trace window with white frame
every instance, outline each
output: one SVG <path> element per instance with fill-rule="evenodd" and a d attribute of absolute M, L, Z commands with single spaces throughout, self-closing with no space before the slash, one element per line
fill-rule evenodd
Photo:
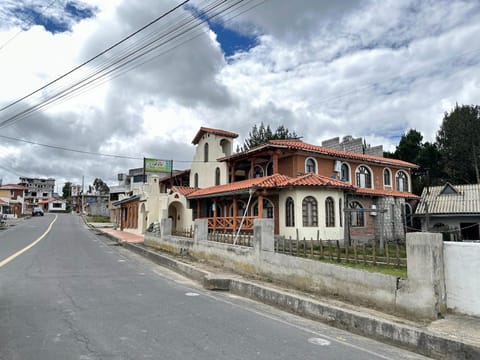
<path fill-rule="evenodd" d="M 356 185 L 361 188 L 372 188 L 372 178 L 370 170 L 365 166 L 364 167 L 363 165 L 358 167 L 356 174 L 356 179 L 357 183 Z"/>
<path fill-rule="evenodd" d="M 386 168 L 383 171 L 383 176 L 384 186 L 391 186 L 391 173 L 390 169 Z"/>
<path fill-rule="evenodd" d="M 342 163 L 341 168 L 341 181 L 348 182 L 350 181 L 350 170 L 349 166 L 345 163 Z"/>
<path fill-rule="evenodd" d="M 403 171 L 402 172 L 401 170 L 397 172 L 396 179 L 396 190 L 400 192 L 408 192 L 409 190 L 408 182 L 408 178 L 407 174 Z"/>
<path fill-rule="evenodd" d="M 302 204 L 302 208 L 303 226 L 306 227 L 314 227 L 318 226 L 318 212 L 317 201 L 314 197 L 310 196 L 308 196 L 303 199 Z"/>
<path fill-rule="evenodd" d="M 285 207 L 285 214 L 286 218 L 285 219 L 287 228 L 288 227 L 294 227 L 295 225 L 294 206 L 294 202 L 292 198 L 290 197 L 289 196 L 286 200 Z"/>
<path fill-rule="evenodd" d="M 273 162 L 269 162 L 267 165 L 267 176 L 273 175 Z"/>
<path fill-rule="evenodd" d="M 325 201 L 325 223 L 326 227 L 334 227 L 335 225 L 335 216 L 334 201 L 331 197 L 327 197 Z"/>
<path fill-rule="evenodd" d="M 317 171 L 317 165 L 315 159 L 310 157 L 305 160 L 305 173 L 316 173 Z"/>

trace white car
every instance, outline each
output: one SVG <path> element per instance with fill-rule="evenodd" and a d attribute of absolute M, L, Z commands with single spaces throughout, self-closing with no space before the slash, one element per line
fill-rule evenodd
<path fill-rule="evenodd" d="M 34 207 L 32 212 L 32 216 L 44 216 L 44 212 L 42 208 L 40 207 Z"/>

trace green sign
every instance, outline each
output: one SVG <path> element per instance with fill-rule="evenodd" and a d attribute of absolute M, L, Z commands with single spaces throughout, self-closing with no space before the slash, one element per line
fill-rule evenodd
<path fill-rule="evenodd" d="M 144 158 L 144 166 L 145 172 L 171 172 L 172 170 L 172 165 L 173 161 L 171 160 L 165 160 L 149 158 Z"/>

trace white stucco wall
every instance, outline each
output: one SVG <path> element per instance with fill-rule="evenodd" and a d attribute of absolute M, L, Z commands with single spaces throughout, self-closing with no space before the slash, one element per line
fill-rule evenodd
<path fill-rule="evenodd" d="M 215 185 L 215 169 L 220 167 L 220 184 L 226 184 L 228 179 L 227 167 L 225 162 L 217 162 L 216 159 L 223 157 L 232 153 L 233 144 L 233 140 L 225 137 L 219 136 L 209 133 L 205 133 L 197 145 L 193 160 L 191 167 L 190 178 L 190 186 L 194 187 L 195 184 L 194 179 L 196 172 L 198 175 L 198 187 L 203 188 L 213 186 Z M 209 145 L 208 158 L 208 162 L 204 162 L 204 149 L 207 142 Z M 221 146 L 222 142 L 228 142 L 225 148 Z M 227 153 L 223 152 L 226 147 Z"/>
<path fill-rule="evenodd" d="M 279 220 L 280 230 L 280 234 L 286 237 L 296 238 L 297 234 L 296 230 L 298 229 L 299 238 L 308 240 L 317 238 L 317 230 L 321 240 L 343 240 L 344 236 L 344 220 L 342 217 L 342 226 L 340 226 L 340 216 L 344 217 L 339 210 L 339 203 L 341 198 L 343 211 L 343 191 L 330 189 L 320 189 L 308 188 L 289 191 L 281 191 L 279 198 L 279 212 L 280 216 Z M 303 227 L 302 208 L 302 200 L 308 196 L 312 196 L 317 200 L 318 214 L 318 227 Z M 325 201 L 327 197 L 331 197 L 334 201 L 335 223 L 335 227 L 325 227 Z M 295 227 L 285 227 L 286 222 L 285 215 L 286 211 L 285 206 L 287 197 L 291 197 L 294 201 L 295 215 Z"/>
<path fill-rule="evenodd" d="M 447 297 L 447 307 L 455 311 L 471 315 L 480 316 L 480 281 L 478 276 L 478 272 L 480 268 L 480 243 L 452 242 L 444 242 L 445 277 Z"/>

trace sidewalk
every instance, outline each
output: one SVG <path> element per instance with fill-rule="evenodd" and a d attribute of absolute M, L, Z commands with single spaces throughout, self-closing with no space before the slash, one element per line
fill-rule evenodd
<path fill-rule="evenodd" d="M 237 274 L 220 272 L 219 269 L 204 263 L 200 263 L 176 257 L 172 254 L 168 254 L 147 246 L 143 245 L 143 235 L 138 235 L 112 229 L 96 228 L 103 233 L 126 248 L 135 252 L 149 259 L 158 264 L 169 268 L 203 284 L 205 288 L 212 290 L 226 290 L 238 295 L 278 307 L 298 315 L 314 319 L 345 330 L 391 343 L 436 359 L 469 360 L 480 359 L 480 318 L 463 315 L 447 314 L 444 319 L 437 320 L 427 324 L 411 321 L 370 309 L 319 296 L 304 293 L 257 279 L 247 279 Z"/>

